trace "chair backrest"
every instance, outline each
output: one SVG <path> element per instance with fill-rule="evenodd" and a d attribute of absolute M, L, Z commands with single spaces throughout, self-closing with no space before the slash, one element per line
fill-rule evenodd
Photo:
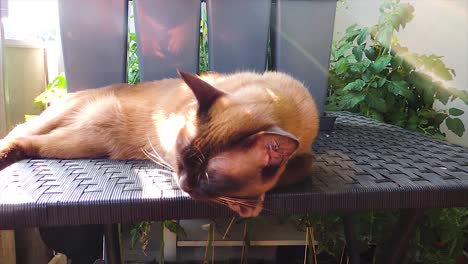
<path fill-rule="evenodd" d="M 336 0 L 277 0 L 273 3 L 269 0 L 206 0 L 208 14 L 209 66 L 211 71 L 228 72 L 243 70 L 265 71 L 269 42 L 273 60 L 273 69 L 287 72 L 303 81 L 310 90 L 322 113 L 326 94 L 327 78 L 336 4 Z M 128 0 L 59 0 L 60 22 L 66 74 L 70 91 L 74 91 L 126 81 L 128 6 Z M 140 76 L 142 81 L 176 76 L 176 69 L 192 72 L 198 72 L 200 9 L 201 0 L 134 0 L 134 10 L 140 67 Z"/>

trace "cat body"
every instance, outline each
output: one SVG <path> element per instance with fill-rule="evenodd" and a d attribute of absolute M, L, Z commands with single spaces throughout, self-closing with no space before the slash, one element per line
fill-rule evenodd
<path fill-rule="evenodd" d="M 134 85 L 120 84 L 68 94 L 62 102 L 55 103 L 37 118 L 16 127 L 0 143 L 0 169 L 24 157 L 71 158 L 88 158 L 107 157 L 120 160 L 135 159 L 155 159 L 168 165 L 176 171 L 180 187 L 196 199 L 209 200 L 224 204 L 245 217 L 257 216 L 262 209 L 264 194 L 280 182 L 285 184 L 295 182 L 305 177 L 312 163 L 311 145 L 318 132 L 318 113 L 312 98 L 302 84 L 288 75 L 275 72 L 258 73 L 246 72 L 223 75 L 214 73 L 200 76 L 180 72 L 181 78 L 167 79 Z"/>

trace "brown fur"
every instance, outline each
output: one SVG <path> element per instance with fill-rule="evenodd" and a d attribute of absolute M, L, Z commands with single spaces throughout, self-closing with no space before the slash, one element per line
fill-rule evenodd
<path fill-rule="evenodd" d="M 35 120 L 19 125 L 0 142 L 0 170 L 23 157 L 86 158 L 107 156 L 113 159 L 148 159 L 143 150 L 150 154 L 153 150 L 178 173 L 180 187 L 196 199 L 209 200 L 227 205 L 242 216 L 248 217 L 258 215 L 262 209 L 264 194 L 279 182 L 287 184 L 298 181 L 306 176 L 313 161 L 310 147 L 318 132 L 318 114 L 313 100 L 302 84 L 286 74 L 273 72 L 261 74 L 246 72 L 227 75 L 207 74 L 199 78 L 193 75 L 181 72 L 182 79 L 167 79 L 135 85 L 119 84 L 97 89 L 92 89 L 69 94 L 65 100 L 50 107 Z"/>

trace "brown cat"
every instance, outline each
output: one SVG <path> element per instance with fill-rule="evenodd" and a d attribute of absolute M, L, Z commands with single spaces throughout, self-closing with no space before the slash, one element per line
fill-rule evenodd
<path fill-rule="evenodd" d="M 263 200 L 265 193 L 279 183 L 284 184 L 296 182 L 306 177 L 313 162 L 311 145 L 318 132 L 318 113 L 313 100 L 302 84 L 286 74 L 274 72 L 260 74 L 248 72 L 225 75 L 217 74 L 207 74 L 200 77 L 179 71 L 181 79 L 166 79 L 134 85 L 118 84 L 69 94 L 61 103 L 55 103 L 36 119 L 18 126 L 0 142 L 0 170 L 23 157 L 77 158 L 108 157 L 112 159 L 151 159 L 166 163 L 176 171 L 180 187 L 195 199 L 214 201 L 226 205 L 244 217 L 258 216 L 263 207 Z"/>

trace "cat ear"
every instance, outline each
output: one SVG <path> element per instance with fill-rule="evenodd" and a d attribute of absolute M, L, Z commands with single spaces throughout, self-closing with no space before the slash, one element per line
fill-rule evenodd
<path fill-rule="evenodd" d="M 178 73 L 180 76 L 193 92 L 198 102 L 199 106 L 199 111 L 203 113 L 203 112 L 207 112 L 216 100 L 225 94 L 225 93 L 215 88 L 211 85 L 204 81 L 196 75 L 188 73 L 178 70 Z"/>
<path fill-rule="evenodd" d="M 282 165 L 283 162 L 288 160 L 289 158 L 299 146 L 299 141 L 295 136 L 288 132 L 278 127 L 274 127 L 268 130 L 259 132 L 252 136 L 255 141 L 255 147 L 259 154 L 263 155 L 267 155 L 266 160 L 269 162 L 264 166 L 270 166 L 274 167 Z"/>

